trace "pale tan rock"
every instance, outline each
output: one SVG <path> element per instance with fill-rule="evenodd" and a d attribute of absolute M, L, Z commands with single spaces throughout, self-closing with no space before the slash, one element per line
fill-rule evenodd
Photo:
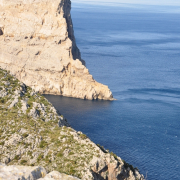
<path fill-rule="evenodd" d="M 41 178 L 38 180 L 81 180 L 75 177 L 71 176 L 61 173 L 60 173 L 56 171 L 53 171 L 51 172 L 44 177 L 45 178 Z"/>
<path fill-rule="evenodd" d="M 124 163 L 119 156 L 116 160 L 113 156 L 110 156 L 110 154 L 103 154 L 102 153 L 101 158 L 93 157 L 92 161 L 90 163 L 91 171 L 93 175 L 93 179 L 96 180 L 107 180 L 105 179 L 112 180 L 145 180 L 143 175 L 141 175 L 135 168 L 135 176 L 132 171 L 129 167 L 127 168 L 126 169 Z"/>
<path fill-rule="evenodd" d="M 47 174 L 45 169 L 42 167 L 41 167 L 19 166 L 15 165 L 11 166 L 7 166 L 4 164 L 0 163 L 0 180 L 80 180 L 78 178 L 61 173 L 57 172 L 58 171 L 53 171 L 48 174 Z"/>
<path fill-rule="evenodd" d="M 22 141 L 22 137 L 21 136 L 17 134 L 13 134 L 8 141 L 5 141 L 5 145 L 9 146 L 13 145 L 17 145 L 18 143 Z"/>
<path fill-rule="evenodd" d="M 86 68 L 80 54 L 79 50 L 76 46 L 72 22 L 70 14 L 71 4 L 70 0 L 0 0 L 0 67 L 9 70 L 13 74 L 21 81 L 35 90 L 46 94 L 54 94 L 85 99 L 98 99 L 113 100 L 112 94 L 108 87 L 95 81 Z"/>
<path fill-rule="evenodd" d="M 17 180 L 21 179 L 24 180 L 36 180 L 40 178 L 45 176 L 46 174 L 46 172 L 44 168 L 40 167 L 36 167 L 22 166 L 8 166 L 1 164 L 0 165 L 0 180 Z"/>

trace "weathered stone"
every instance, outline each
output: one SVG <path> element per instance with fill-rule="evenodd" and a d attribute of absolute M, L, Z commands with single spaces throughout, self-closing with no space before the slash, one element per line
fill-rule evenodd
<path fill-rule="evenodd" d="M 26 110 L 30 107 L 29 106 L 25 100 L 21 100 L 22 108 L 21 108 L 24 114 L 26 114 Z"/>
<path fill-rule="evenodd" d="M 9 109 L 15 106 L 18 102 L 18 98 L 16 97 L 8 107 Z"/>
<path fill-rule="evenodd" d="M 8 92 L 2 90 L 1 92 L 0 90 L 0 97 L 2 97 L 2 98 L 8 95 Z"/>
<path fill-rule="evenodd" d="M 60 173 L 56 171 L 52 171 L 52 172 L 48 174 L 43 178 L 38 179 L 41 180 L 81 180 L 75 177 Z"/>
<path fill-rule="evenodd" d="M 44 168 L 42 167 L 38 167 L 20 166 L 7 166 L 4 164 L 0 163 L 0 180 L 2 179 L 3 180 L 81 180 L 75 177 L 64 174 L 62 174 L 56 171 L 53 171 L 48 174 L 46 172 Z"/>
<path fill-rule="evenodd" d="M 34 117 L 32 118 L 37 118 L 41 115 L 39 115 L 39 111 L 33 107 L 30 111 L 28 115 Z"/>
<path fill-rule="evenodd" d="M 14 146 L 18 144 L 18 143 L 22 141 L 22 137 L 21 136 L 17 134 L 13 134 L 9 139 L 8 141 L 5 141 L 5 145 L 8 146 Z"/>
<path fill-rule="evenodd" d="M 40 179 L 40 178 L 45 176 L 46 174 L 46 172 L 44 168 L 40 167 L 36 167 L 20 166 L 8 166 L 1 164 L 0 165 L 0 179 L 5 180 L 35 180 Z"/>
<path fill-rule="evenodd" d="M 113 98 L 112 94 L 108 87 L 95 81 L 86 68 L 80 54 L 79 50 L 76 45 L 71 17 L 70 14 L 71 4 L 70 0 L 15 0 L 1 0 L 0 7 L 0 66 L 5 69 L 9 70 L 13 74 L 21 81 L 35 90 L 46 94 L 54 94 L 85 99 L 99 99 L 112 100 Z"/>

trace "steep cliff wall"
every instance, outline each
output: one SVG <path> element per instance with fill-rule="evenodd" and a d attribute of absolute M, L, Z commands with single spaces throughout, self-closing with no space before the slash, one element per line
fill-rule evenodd
<path fill-rule="evenodd" d="M 80 54 L 79 50 L 76 45 L 70 12 L 71 4 L 70 0 L 0 0 L 0 66 L 4 69 L 8 70 L 20 80 L 40 93 L 51 94 L 55 94 L 85 99 L 99 99 L 112 100 L 113 98 L 112 94 L 108 87 L 95 81 L 86 68 Z"/>

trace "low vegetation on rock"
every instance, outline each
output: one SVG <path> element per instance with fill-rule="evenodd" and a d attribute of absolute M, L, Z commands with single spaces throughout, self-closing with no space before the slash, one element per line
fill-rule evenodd
<path fill-rule="evenodd" d="M 41 95 L 17 80 L 16 78 L 12 76 L 6 71 L 0 69 L 0 162 L 9 165 L 37 166 L 41 166 L 45 168 L 47 172 L 56 171 L 77 177 L 84 180 L 91 180 L 95 179 L 100 180 L 126 180 L 144 180 L 143 176 L 139 174 L 138 170 L 124 162 L 117 156 L 112 153 L 110 153 L 101 146 L 94 143 L 85 135 L 81 132 L 78 132 L 71 128 L 65 118 Z"/>

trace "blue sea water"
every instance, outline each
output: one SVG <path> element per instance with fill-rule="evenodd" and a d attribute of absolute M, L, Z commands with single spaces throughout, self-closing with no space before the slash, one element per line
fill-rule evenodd
<path fill-rule="evenodd" d="M 86 65 L 90 72 L 97 81 L 108 85 L 117 101 L 92 101 L 49 95 L 45 95 L 53 104 L 68 120 L 72 127 L 88 135 L 90 139 L 99 144 L 112 151 L 132 165 L 137 168 L 146 176 L 148 180 L 180 180 L 180 7 L 175 7 L 122 5 L 112 6 L 97 6 L 72 3 L 72 16 L 77 44 L 82 54 L 82 58 L 86 60 Z"/>

